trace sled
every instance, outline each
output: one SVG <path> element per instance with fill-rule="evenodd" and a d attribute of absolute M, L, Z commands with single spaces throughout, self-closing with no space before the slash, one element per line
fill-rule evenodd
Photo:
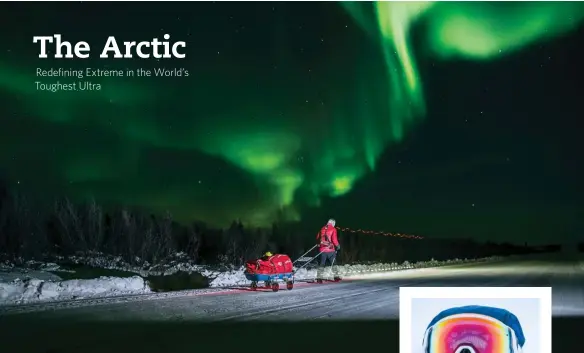
<path fill-rule="evenodd" d="M 251 260 L 246 263 L 246 269 L 244 273 L 247 280 L 251 281 L 250 289 L 255 292 L 259 287 L 259 283 L 263 281 L 263 287 L 267 289 L 272 289 L 273 292 L 278 292 L 280 288 L 280 283 L 286 283 L 286 290 L 292 290 L 294 286 L 295 280 L 294 276 L 297 271 L 309 265 L 312 261 L 320 256 L 323 252 L 319 252 L 313 256 L 306 256 L 319 246 L 318 243 L 293 262 L 288 255 L 280 254 L 273 255 L 266 259 Z M 341 281 L 341 277 L 336 276 L 331 280 L 317 279 L 314 281 L 318 283 L 331 282 L 337 282 Z M 303 264 L 298 267 L 294 270 L 295 264 Z M 334 264 L 334 260 L 330 267 L 332 268 Z"/>
<path fill-rule="evenodd" d="M 263 282 L 265 289 L 271 289 L 275 292 L 279 291 L 281 282 L 285 282 L 287 290 L 292 290 L 294 285 L 293 272 L 288 273 L 268 274 L 261 274 L 245 273 L 246 279 L 250 280 L 251 284 L 250 286 L 251 290 L 256 291 L 258 287 L 258 282 Z"/>
<path fill-rule="evenodd" d="M 264 287 L 275 292 L 279 291 L 281 282 L 285 282 L 287 290 L 293 290 L 294 278 L 293 263 L 288 255 L 280 254 L 275 254 L 266 259 L 259 259 L 246 262 L 246 269 L 244 273 L 246 279 L 251 280 L 251 290 L 257 290 L 259 282 L 263 282 Z"/>

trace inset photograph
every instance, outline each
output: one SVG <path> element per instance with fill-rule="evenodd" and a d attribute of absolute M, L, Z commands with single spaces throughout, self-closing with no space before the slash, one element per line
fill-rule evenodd
<path fill-rule="evenodd" d="M 551 287 L 401 287 L 400 292 L 400 353 L 551 353 Z"/>

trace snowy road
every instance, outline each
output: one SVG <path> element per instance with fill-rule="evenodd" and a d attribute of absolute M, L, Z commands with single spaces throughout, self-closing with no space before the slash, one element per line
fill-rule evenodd
<path fill-rule="evenodd" d="M 150 330 L 154 327 L 163 327 L 163 331 L 170 329 L 176 335 L 188 327 L 196 327 L 196 332 L 189 330 L 189 337 L 201 335 L 201 322 L 205 321 L 206 334 L 196 339 L 219 334 L 210 327 L 238 327 L 240 333 L 253 327 L 260 327 L 271 335 L 287 321 L 303 321 L 302 326 L 295 324 L 303 329 L 326 326 L 335 332 L 336 338 L 346 324 L 336 320 L 353 321 L 353 327 L 367 325 L 366 321 L 385 320 L 374 329 L 368 329 L 367 333 L 373 335 L 374 331 L 385 327 L 385 333 L 379 337 L 397 334 L 399 286 L 553 286 L 553 315 L 562 320 L 571 320 L 584 315 L 584 266 L 578 261 L 546 261 L 539 259 L 528 258 L 519 260 L 487 264 L 407 271 L 385 275 L 375 279 L 344 281 L 340 283 L 316 284 L 300 284 L 291 291 L 283 290 L 276 293 L 269 291 L 253 292 L 242 290 L 227 292 L 198 292 L 194 294 L 136 301 L 104 300 L 98 305 L 62 308 L 57 305 L 49 306 L 50 310 L 36 312 L 14 313 L 4 312 L 0 319 L 0 324 L 11 331 L 24 326 L 28 332 L 34 322 L 46 337 L 44 343 L 56 339 L 44 331 L 66 324 L 78 328 L 84 325 L 94 325 L 100 334 L 122 327 L 124 343 L 132 335 L 140 335 L 131 340 L 142 348 L 133 350 L 144 352 L 153 346 L 145 343 L 155 336 Z M 27 341 L 20 332 L 7 341 L 17 340 L 20 336 L 19 351 L 42 343 L 37 341 Z M 102 352 L 111 351 L 111 347 L 91 336 L 92 346 L 89 351 Z M 221 336 L 222 342 L 232 342 L 233 336 Z M 169 344 L 179 344 L 167 336 L 162 337 Z M 69 352 L 66 345 L 53 352 Z M 140 332 L 132 329 L 137 325 L 141 327 Z M 47 352 L 33 349 L 28 351 Z M 224 326 L 229 322 L 234 326 Z M 114 336 L 121 333 L 111 332 Z M 347 347 L 340 344 L 340 349 Z"/>

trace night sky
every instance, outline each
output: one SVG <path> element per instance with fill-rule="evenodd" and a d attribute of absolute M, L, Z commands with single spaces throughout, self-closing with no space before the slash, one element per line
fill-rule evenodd
<path fill-rule="evenodd" d="M 582 146 L 584 30 L 580 25 L 584 10 L 580 3 L 352 3 L 286 3 L 168 2 L 163 3 L 4 3 L 0 4 L 1 48 L 0 55 L 1 177 L 16 188 L 45 201 L 63 195 L 80 201 L 93 197 L 104 205 L 131 205 L 157 212 L 168 210 L 180 221 L 201 220 L 220 227 L 237 218 L 249 224 L 266 225 L 277 219 L 298 220 L 317 229 L 331 216 L 339 226 L 408 233 L 431 237 L 467 237 L 482 240 L 537 243 L 574 240 L 584 235 Z M 36 68 L 117 69 L 186 68 L 189 77 L 88 78 L 79 80 L 102 84 L 101 91 L 56 92 L 37 91 L 34 82 L 75 82 L 77 78 L 35 78 Z M 110 34 L 120 42 L 159 39 L 165 34 L 187 42 L 186 59 L 99 59 L 99 54 Z M 91 59 L 40 59 L 32 36 L 58 34 L 68 41 L 87 41 L 92 47 Z"/>

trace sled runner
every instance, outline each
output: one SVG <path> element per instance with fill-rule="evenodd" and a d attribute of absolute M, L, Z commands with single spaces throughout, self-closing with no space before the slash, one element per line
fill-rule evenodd
<path fill-rule="evenodd" d="M 339 277 L 333 277 L 333 279 L 316 279 L 315 282 L 320 284 L 329 282 L 336 283 L 341 281 L 341 278 Z"/>

